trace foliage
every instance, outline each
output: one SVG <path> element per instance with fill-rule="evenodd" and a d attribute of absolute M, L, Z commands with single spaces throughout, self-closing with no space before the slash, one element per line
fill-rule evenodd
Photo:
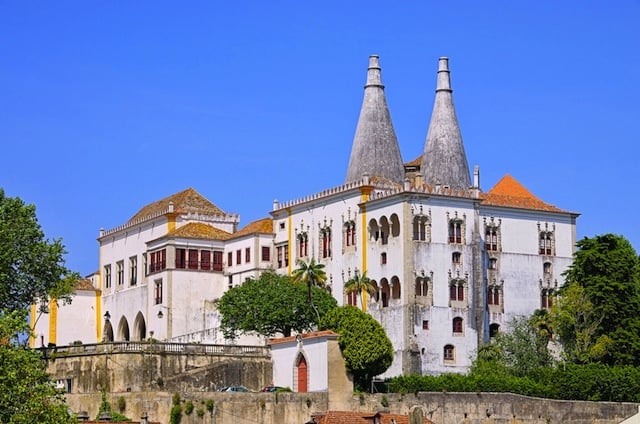
<path fill-rule="evenodd" d="M 215 403 L 214 400 L 210 399 L 207 399 L 205 403 L 205 406 L 208 412 L 213 413 L 214 407 L 215 407 Z"/>
<path fill-rule="evenodd" d="M 34 350 L 27 349 L 23 342 L 18 342 L 18 335 L 28 330 L 26 322 L 26 311 L 15 311 L 0 315 L 0 422 L 5 423 L 17 424 L 38 422 L 39 423 L 71 423 L 76 421 L 70 416 L 62 394 L 56 390 L 47 373 L 40 353 Z"/>
<path fill-rule="evenodd" d="M 4 191 L 0 188 L 0 311 L 9 311 L 25 309 L 37 300 L 44 309 L 52 297 L 69 303 L 74 283 L 78 275 L 70 272 L 64 265 L 63 255 L 66 253 L 60 239 L 51 241 L 46 240 L 35 213 L 35 206 L 25 204 L 21 199 L 6 197 Z"/>
<path fill-rule="evenodd" d="M 377 288 L 375 284 L 372 279 L 367 278 L 366 271 L 361 274 L 358 272 L 355 273 L 354 277 L 350 279 L 345 283 L 344 288 L 345 294 L 357 293 L 361 297 L 362 310 L 366 312 L 366 306 L 364 293 L 367 293 L 372 296 L 376 294 Z"/>
<path fill-rule="evenodd" d="M 624 237 L 611 234 L 606 234 L 578 241 L 574 261 L 566 273 L 566 282 L 560 292 L 561 298 L 553 313 L 553 321 L 566 352 L 568 359 L 577 363 L 596 361 L 611 365 L 640 365 L 640 317 L 637 312 L 640 308 L 640 260 L 632 246 Z"/>
<path fill-rule="evenodd" d="M 121 413 L 126 407 L 126 402 L 123 396 L 118 399 L 118 408 L 121 409 L 120 412 L 115 411 L 113 409 L 111 405 L 107 399 L 107 393 L 105 388 L 101 388 L 101 403 L 96 417 L 96 421 L 100 420 L 101 415 L 106 413 L 110 416 L 112 421 L 123 422 L 128 422 L 132 420 Z M 125 402 L 122 409 L 120 399 Z"/>
<path fill-rule="evenodd" d="M 265 336 L 273 336 L 279 333 L 285 336 L 290 336 L 292 331 L 301 332 L 308 331 L 318 325 L 318 316 L 307 299 L 307 290 L 304 286 L 292 283 L 290 277 L 279 275 L 273 272 L 265 272 L 257 280 L 249 279 L 239 286 L 233 288 L 225 293 L 218 302 L 218 308 L 222 316 L 221 325 L 225 337 L 232 338 L 238 334 L 253 332 Z M 317 308 L 322 315 L 337 305 L 335 299 L 325 290 L 316 287 L 312 287 L 313 294 Z"/>
<path fill-rule="evenodd" d="M 120 396 L 117 401 L 117 403 L 118 411 L 123 414 L 126 409 L 126 399 L 123 397 L 125 396 Z"/>
<path fill-rule="evenodd" d="M 372 378 L 386 371 L 392 362 L 394 353 L 392 344 L 385 332 L 384 328 L 371 316 L 355 307 L 347 306 L 345 307 L 337 307 L 328 312 L 321 321 L 320 328 L 332 330 L 339 334 L 339 344 L 346 363 L 347 370 L 353 374 L 355 386 L 367 390 Z"/>
<path fill-rule="evenodd" d="M 320 319 L 320 314 L 313 301 L 312 294 L 312 287 L 324 287 L 327 277 L 324 268 L 324 264 L 317 263 L 313 257 L 307 262 L 299 259 L 297 262 L 298 267 L 293 271 L 292 276 L 294 282 L 299 283 L 306 284 L 307 288 L 308 302 L 309 302 L 319 321 Z"/>
<path fill-rule="evenodd" d="M 541 331 L 539 324 L 545 315 L 545 312 L 539 312 L 529 319 L 522 317 L 513 319 L 509 325 L 510 331 L 497 334 L 492 342 L 481 347 L 478 353 L 478 360 L 473 364 L 476 365 L 493 361 L 506 372 L 515 376 L 525 376 L 530 374 L 538 368 L 549 366 L 554 362 L 547 348 L 549 337 L 546 331 Z"/>
<path fill-rule="evenodd" d="M 194 405 L 192 401 L 190 400 L 186 402 L 184 410 L 185 414 L 189 416 L 190 415 L 191 415 L 194 409 Z"/>
<path fill-rule="evenodd" d="M 182 417 L 182 410 L 180 394 L 175 392 L 172 397 L 172 407 L 170 411 L 170 417 L 169 424 L 180 424 Z"/>

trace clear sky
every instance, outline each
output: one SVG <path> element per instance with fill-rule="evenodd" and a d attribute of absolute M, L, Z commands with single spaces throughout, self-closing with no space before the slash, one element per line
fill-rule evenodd
<path fill-rule="evenodd" d="M 433 100 L 438 56 L 449 56 L 455 102 L 470 165 L 480 165 L 482 189 L 487 191 L 505 174 L 511 174 L 540 198 L 563 209 L 578 212 L 578 238 L 609 232 L 623 234 L 640 250 L 638 169 L 640 148 L 640 8 L 639 0 L 601 1 L 343 1 L 291 1 L 116 2 L 106 1 L 0 1 L 0 188 L 33 204 L 48 238 L 62 238 L 68 250 L 67 265 L 84 275 L 98 269 L 97 232 L 125 223 L 141 206 L 192 186 L 226 212 L 240 213 L 242 226 L 269 213 L 273 200 L 287 201 L 343 183 L 362 97 L 369 54 L 379 54 L 389 106 L 405 162 L 422 153 Z"/>

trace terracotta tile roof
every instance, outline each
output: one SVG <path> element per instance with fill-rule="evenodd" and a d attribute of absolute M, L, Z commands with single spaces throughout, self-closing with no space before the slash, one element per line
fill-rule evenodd
<path fill-rule="evenodd" d="M 144 218 L 160 213 L 168 209 L 170 201 L 174 207 L 174 211 L 180 213 L 185 213 L 189 212 L 207 215 L 218 215 L 226 213 L 212 203 L 192 188 L 187 189 L 179 192 L 145 206 L 136 213 L 128 222 L 132 222 Z"/>
<path fill-rule="evenodd" d="M 273 222 L 272 218 L 267 217 L 250 223 L 243 228 L 232 234 L 232 238 L 240 237 L 246 235 L 259 233 L 264 234 L 273 234 Z"/>
<path fill-rule="evenodd" d="M 404 163 L 404 166 L 407 167 L 417 167 L 421 166 L 422 156 L 421 154 L 420 156 L 409 162 Z"/>
<path fill-rule="evenodd" d="M 321 337 L 337 337 L 338 334 L 330 330 L 323 330 L 321 331 L 316 331 L 312 332 L 304 333 L 300 335 L 303 340 L 311 339 Z M 290 337 L 273 338 L 269 340 L 269 344 L 278 344 L 288 342 L 295 340 L 297 336 L 288 336 Z"/>
<path fill-rule="evenodd" d="M 200 239 L 204 239 L 227 240 L 232 237 L 232 234 L 207 224 L 201 223 L 188 223 L 166 234 L 171 237 L 179 237 Z"/>
<path fill-rule="evenodd" d="M 314 414 L 313 417 L 316 424 L 373 424 L 376 417 L 380 417 L 379 424 L 390 424 L 394 422 L 397 424 L 409 424 L 409 419 L 408 415 L 393 414 L 384 412 L 372 413 L 348 411 L 327 411 L 326 413 Z M 431 420 L 424 418 L 423 421 L 424 424 L 434 424 Z"/>
<path fill-rule="evenodd" d="M 544 202 L 529 191 L 521 184 L 511 176 L 507 174 L 491 189 L 487 192 L 481 195 L 484 205 L 497 206 L 546 211 L 555 212 L 566 212 L 553 205 L 548 204 Z"/>
<path fill-rule="evenodd" d="M 81 278 L 77 280 L 76 281 L 74 285 L 75 290 L 95 291 L 96 289 L 93 285 L 90 279 L 82 278 Z"/>

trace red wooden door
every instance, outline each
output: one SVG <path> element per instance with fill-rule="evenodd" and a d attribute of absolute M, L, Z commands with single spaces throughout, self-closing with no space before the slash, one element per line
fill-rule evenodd
<path fill-rule="evenodd" d="M 297 366 L 298 370 L 298 380 L 297 382 L 298 392 L 308 392 L 308 369 L 307 364 L 305 358 L 301 355 Z"/>

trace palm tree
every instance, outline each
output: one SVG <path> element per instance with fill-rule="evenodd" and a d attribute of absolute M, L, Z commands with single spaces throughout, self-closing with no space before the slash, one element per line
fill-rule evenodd
<path fill-rule="evenodd" d="M 361 274 L 356 271 L 354 277 L 350 279 L 345 283 L 344 289 L 344 293 L 348 295 L 355 292 L 360 295 L 361 299 L 362 306 L 362 310 L 366 312 L 366 298 L 364 293 L 368 293 L 369 295 L 373 296 L 377 293 L 377 288 L 374 281 L 368 278 L 366 274 L 366 271 Z"/>
<path fill-rule="evenodd" d="M 308 299 L 312 307 L 320 320 L 319 314 L 312 300 L 312 292 L 311 290 L 312 286 L 324 287 L 327 277 L 324 269 L 325 265 L 315 261 L 315 258 L 312 257 L 308 263 L 300 259 L 297 262 L 298 267 L 292 272 L 293 281 L 297 283 L 303 283 L 307 285 L 308 291 Z"/>

